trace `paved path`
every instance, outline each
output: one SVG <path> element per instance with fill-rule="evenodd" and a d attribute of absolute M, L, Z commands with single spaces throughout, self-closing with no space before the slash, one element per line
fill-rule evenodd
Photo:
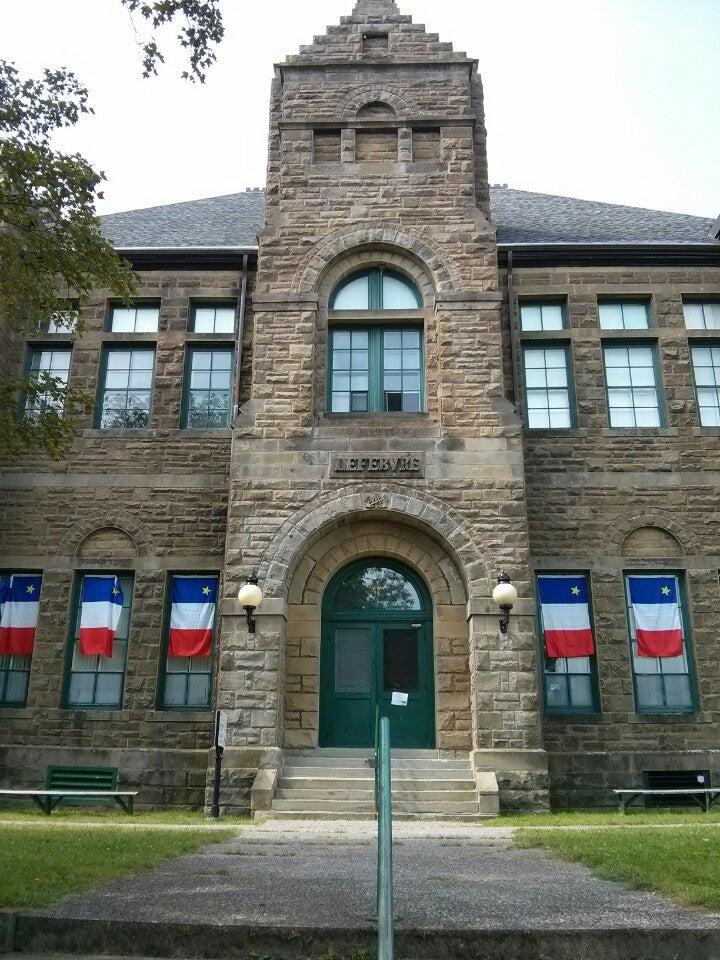
<path fill-rule="evenodd" d="M 206 847 L 202 852 L 165 863 L 146 875 L 76 894 L 38 912 L 42 915 L 78 919 L 131 920 L 321 927 L 365 927 L 373 922 L 375 878 L 375 824 L 368 822 L 301 822 L 271 821 L 228 842 Z M 397 927 L 528 930 L 720 926 L 720 915 L 682 908 L 655 896 L 595 878 L 584 866 L 560 862 L 542 851 L 513 849 L 510 830 L 451 823 L 400 822 L 395 825 L 395 910 Z"/>

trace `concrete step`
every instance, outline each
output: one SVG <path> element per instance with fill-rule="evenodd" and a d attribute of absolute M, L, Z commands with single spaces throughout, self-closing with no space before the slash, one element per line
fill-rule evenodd
<path fill-rule="evenodd" d="M 296 754 L 291 755 L 293 759 L 311 757 L 336 758 L 340 757 L 355 758 L 372 758 L 376 754 L 373 748 L 318 748 L 310 753 Z M 415 758 L 424 759 L 442 759 L 437 749 L 419 749 L 391 748 L 391 757 L 401 759 Z M 448 759 L 458 759 L 452 756 Z"/>
<path fill-rule="evenodd" d="M 276 793 L 277 799 L 288 800 L 306 801 L 327 799 L 337 801 L 361 800 L 374 803 L 374 793 L 373 789 L 365 790 L 349 790 L 326 788 L 316 788 L 300 789 L 283 787 L 282 782 Z M 417 802 L 456 801 L 470 802 L 476 801 L 476 794 L 474 789 L 464 790 L 399 790 L 393 787 L 393 804 L 409 801 Z"/>
<path fill-rule="evenodd" d="M 374 769 L 369 767 L 360 767 L 300 766 L 293 764 L 285 764 L 282 771 L 282 776 L 341 779 L 374 779 Z M 393 780 L 412 779 L 456 779 L 461 780 L 474 779 L 467 763 L 464 767 L 415 767 L 400 768 L 393 765 L 391 771 Z"/>
<path fill-rule="evenodd" d="M 262 815 L 263 819 L 295 821 L 325 821 L 346 820 L 371 822 L 376 820 L 375 814 L 352 812 L 332 812 L 307 809 L 300 811 L 279 811 L 274 809 Z M 439 815 L 435 813 L 410 813 L 393 811 L 393 821 L 447 821 L 472 823 L 480 820 L 492 818 L 488 815 L 476 812 L 463 814 Z"/>
<path fill-rule="evenodd" d="M 302 813 L 310 810 L 342 814 L 347 812 L 375 814 L 373 800 L 345 800 L 313 799 L 306 802 L 295 799 L 274 799 L 273 804 L 273 811 L 292 813 Z M 439 815 L 478 814 L 478 804 L 476 799 L 471 801 L 417 801 L 403 800 L 393 802 L 393 814 L 432 814 Z"/>
<path fill-rule="evenodd" d="M 278 783 L 278 788 L 302 790 L 306 789 L 359 791 L 374 790 L 374 779 L 346 778 L 328 778 L 296 776 L 287 776 L 283 774 Z M 470 778 L 439 779 L 421 777 L 423 778 L 393 778 L 393 791 L 405 792 L 409 791 L 426 790 L 440 791 L 475 790 L 474 780 Z"/>
<path fill-rule="evenodd" d="M 331 757 L 324 755 L 314 754 L 306 756 L 293 756 L 284 758 L 286 765 L 295 767 L 332 768 L 349 768 L 372 769 L 372 765 L 366 761 L 374 759 L 372 757 L 344 756 Z M 418 756 L 419 757 L 391 758 L 391 768 L 396 769 L 431 769 L 439 766 L 448 769 L 469 770 L 469 763 L 468 759 L 442 759 Z"/>

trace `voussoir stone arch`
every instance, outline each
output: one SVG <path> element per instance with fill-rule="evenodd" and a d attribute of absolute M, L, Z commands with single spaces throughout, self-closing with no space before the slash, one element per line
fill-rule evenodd
<path fill-rule="evenodd" d="M 357 90 L 347 103 L 348 116 L 355 116 L 365 107 L 371 104 L 380 102 L 390 107 L 398 119 L 408 115 L 408 108 L 404 99 L 391 89 L 375 85 L 368 85 Z"/>
<path fill-rule="evenodd" d="M 69 541 L 70 552 L 80 558 L 109 559 L 136 559 L 148 554 L 148 542 L 141 527 L 123 520 L 122 524 L 109 523 L 104 525 L 93 524 L 81 527 Z"/>
<path fill-rule="evenodd" d="M 362 490 L 340 491 L 310 509 L 288 518 L 267 547 L 260 565 L 261 580 L 267 597 L 286 599 L 295 569 L 315 543 L 333 528 L 357 521 L 380 519 L 399 523 L 409 528 L 416 527 L 438 542 L 452 560 L 462 578 L 468 597 L 480 592 L 487 579 L 487 564 L 461 519 L 446 505 L 425 494 L 421 496 L 402 490 L 384 487 L 373 490 L 366 487 Z"/>
<path fill-rule="evenodd" d="M 381 251 L 393 252 L 415 263 L 425 274 L 430 276 L 433 291 L 439 293 L 448 292 L 460 285 L 460 279 L 452 274 L 441 251 L 431 243 L 398 229 L 387 227 L 365 228 L 343 232 L 327 238 L 315 249 L 293 281 L 293 289 L 299 293 L 316 293 L 327 285 L 323 281 L 330 273 L 333 265 L 339 262 L 351 252 L 360 256 L 367 250 L 373 251 L 377 260 Z M 427 278 L 421 289 L 424 294 L 427 289 Z"/>
<path fill-rule="evenodd" d="M 639 514 L 628 518 L 617 524 L 610 536 L 611 541 L 614 545 L 618 554 L 626 555 L 626 543 L 633 533 L 640 530 L 658 530 L 666 535 L 668 547 L 671 540 L 676 543 L 674 556 L 685 554 L 687 552 L 696 552 L 697 548 L 691 531 L 668 517 L 656 514 L 650 515 Z"/>
<path fill-rule="evenodd" d="M 397 522 L 390 523 L 386 520 L 367 520 L 347 523 L 327 533 L 311 547 L 296 567 L 290 585 L 288 599 L 289 604 L 319 604 L 327 586 L 334 575 L 346 565 L 356 560 L 374 557 L 393 559 L 411 567 L 424 581 L 435 604 L 445 605 L 464 604 L 467 598 L 461 576 L 454 563 L 439 544 L 420 529 L 409 530 Z"/>
<path fill-rule="evenodd" d="M 676 557 L 682 555 L 683 551 L 682 545 L 674 535 L 663 527 L 646 525 L 636 528 L 628 533 L 623 541 L 621 553 L 625 557 Z"/>

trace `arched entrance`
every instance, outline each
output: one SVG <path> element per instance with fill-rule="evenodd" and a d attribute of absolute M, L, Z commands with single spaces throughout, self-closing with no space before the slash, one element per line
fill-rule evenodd
<path fill-rule="evenodd" d="M 321 747 L 373 747 L 376 711 L 391 718 L 391 739 L 394 747 L 430 748 L 435 746 L 433 641 L 432 605 L 428 591 L 420 578 L 402 564 L 381 557 L 354 562 L 340 570 L 327 585 L 322 604 L 319 741 Z M 393 704 L 393 693 L 396 701 L 408 701 L 403 705 Z"/>

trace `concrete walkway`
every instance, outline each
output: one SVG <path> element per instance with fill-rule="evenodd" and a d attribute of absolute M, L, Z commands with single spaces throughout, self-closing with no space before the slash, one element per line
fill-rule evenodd
<path fill-rule="evenodd" d="M 258 828 L 251 828 L 229 842 L 208 846 L 202 852 L 165 863 L 145 875 L 70 896 L 33 915 L 75 920 L 132 921 L 307 928 L 366 928 L 374 923 L 375 859 L 375 824 L 371 822 L 270 821 Z M 511 830 L 462 824 L 430 822 L 400 822 L 395 825 L 395 911 L 397 928 L 460 930 L 553 930 L 695 928 L 720 929 L 720 915 L 677 906 L 653 894 L 638 892 L 595 877 L 584 867 L 559 861 L 542 851 L 513 849 Z"/>

